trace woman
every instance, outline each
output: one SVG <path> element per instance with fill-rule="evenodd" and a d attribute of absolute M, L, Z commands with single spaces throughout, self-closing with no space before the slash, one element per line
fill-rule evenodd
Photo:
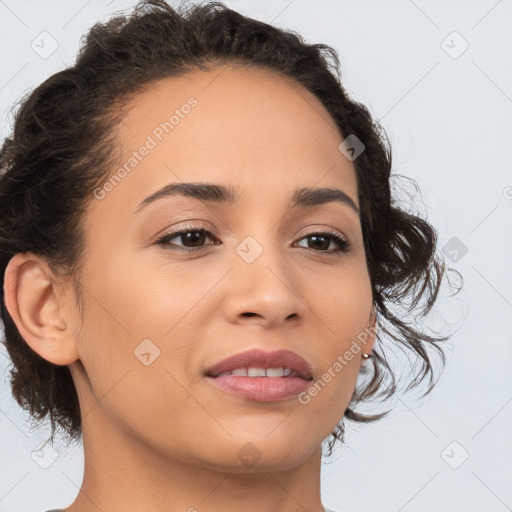
<path fill-rule="evenodd" d="M 37 421 L 49 416 L 53 434 L 60 428 L 72 439 L 83 439 L 85 466 L 82 488 L 66 512 L 106 511 L 324 511 L 319 491 L 323 441 L 343 441 L 344 421 L 373 422 L 386 414 L 364 415 L 355 406 L 377 395 L 390 396 L 397 386 L 382 347 L 398 343 L 422 363 L 412 378 L 411 387 L 429 378 L 431 390 L 434 383 L 430 347 L 444 359 L 440 337 L 432 337 L 389 311 L 398 306 L 410 306 L 426 314 L 434 304 L 446 268 L 436 252 L 436 232 L 426 221 L 397 207 L 390 194 L 391 155 L 383 132 L 364 107 L 350 99 L 340 84 L 337 54 L 325 45 L 307 45 L 296 35 L 243 16 L 215 2 L 176 11 L 162 1 L 143 1 L 132 14 L 92 28 L 73 66 L 50 77 L 29 96 L 17 114 L 12 136 L 6 140 L 1 151 L 0 210 L 0 273 L 3 277 L 1 309 L 7 347 L 14 366 L 11 384 L 14 397 Z"/>

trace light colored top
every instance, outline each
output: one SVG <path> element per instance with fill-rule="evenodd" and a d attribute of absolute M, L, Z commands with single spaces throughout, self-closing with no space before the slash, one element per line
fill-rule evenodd
<path fill-rule="evenodd" d="M 54 509 L 46 511 L 47 512 L 64 512 L 60 509 Z M 325 508 L 324 506 L 324 511 L 327 512 L 338 512 L 331 509 Z"/>

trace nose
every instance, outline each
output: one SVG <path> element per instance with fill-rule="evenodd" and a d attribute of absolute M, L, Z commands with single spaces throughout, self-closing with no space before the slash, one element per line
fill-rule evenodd
<path fill-rule="evenodd" d="M 234 262 L 234 267 L 230 274 L 230 278 L 226 284 L 226 294 L 223 304 L 224 314 L 228 321 L 239 324 L 252 323 L 268 328 L 284 325 L 294 325 L 303 322 L 308 312 L 308 308 L 300 288 L 300 277 L 295 269 L 286 264 L 282 249 L 266 247 L 254 261 L 236 256 Z"/>

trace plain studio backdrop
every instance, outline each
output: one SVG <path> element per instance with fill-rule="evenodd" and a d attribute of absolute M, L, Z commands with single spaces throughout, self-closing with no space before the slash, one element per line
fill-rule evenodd
<path fill-rule="evenodd" d="M 348 426 L 345 444 L 324 460 L 322 471 L 323 504 L 343 512 L 502 512 L 512 509 L 512 347 L 510 331 L 512 312 L 512 158 L 510 141 L 512 136 L 512 0 L 442 1 L 408 0 L 384 1 L 231 0 L 225 4 L 246 15 L 299 32 L 310 43 L 327 43 L 339 51 L 344 85 L 355 98 L 367 105 L 389 134 L 393 150 L 393 172 L 416 179 L 423 195 L 412 202 L 439 231 L 439 250 L 445 253 L 448 264 L 462 273 L 466 284 L 456 300 L 439 305 L 436 320 L 456 330 L 448 346 L 446 368 L 433 392 L 422 401 L 413 393 L 391 401 L 392 413 L 379 423 Z M 11 104 L 50 75 L 73 62 L 81 35 L 97 21 L 107 19 L 111 13 L 134 5 L 134 1 L 80 0 L 68 1 L 0 0 L 0 86 L 1 134 L 6 137 L 13 117 L 9 113 Z M 50 430 L 44 424 L 38 432 L 29 429 L 26 415 L 12 399 L 8 382 L 9 359 L 4 346 L 0 346 L 0 512 L 39 512 L 55 506 L 70 504 L 78 492 L 84 472 L 81 446 L 44 445 Z"/>

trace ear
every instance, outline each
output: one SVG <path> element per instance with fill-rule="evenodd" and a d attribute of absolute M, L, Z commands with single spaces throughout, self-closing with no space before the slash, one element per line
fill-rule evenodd
<path fill-rule="evenodd" d="M 70 304 L 74 304 L 68 293 L 70 287 L 62 286 L 58 278 L 43 259 L 31 253 L 19 253 L 12 257 L 7 266 L 4 277 L 4 299 L 6 308 L 14 322 L 20 334 L 25 341 L 36 353 L 49 362 L 58 365 L 68 365 L 79 359 L 74 336 L 71 328 L 72 322 Z"/>

